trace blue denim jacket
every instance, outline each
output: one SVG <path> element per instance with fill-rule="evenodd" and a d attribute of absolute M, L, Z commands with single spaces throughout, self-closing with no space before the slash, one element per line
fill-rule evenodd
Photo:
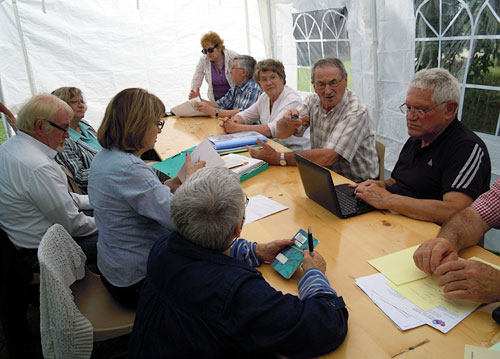
<path fill-rule="evenodd" d="M 184 239 L 174 231 L 170 236 L 164 236 L 155 243 L 149 256 L 147 275 L 141 293 L 129 349 L 129 358 L 262 358 L 275 357 L 276 352 L 291 358 L 304 358 L 328 353 L 338 347 L 346 337 L 348 314 L 342 298 L 336 296 L 334 291 L 318 293 L 303 300 L 293 295 L 279 293 L 265 281 L 260 272 L 241 261 L 218 252 L 202 248 Z"/>

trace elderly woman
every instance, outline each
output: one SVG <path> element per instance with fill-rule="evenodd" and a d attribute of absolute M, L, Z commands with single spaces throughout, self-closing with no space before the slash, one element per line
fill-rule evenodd
<path fill-rule="evenodd" d="M 294 242 L 287 240 L 279 240 L 264 244 L 247 242 L 239 237 L 245 217 L 245 196 L 236 176 L 224 167 L 202 168 L 189 178 L 174 195 L 171 204 L 171 214 L 178 231 L 162 237 L 155 243 L 150 254 L 146 279 L 141 294 L 129 348 L 129 358 L 269 358 L 278 353 L 287 357 L 312 357 L 332 351 L 342 343 L 346 335 L 348 314 L 343 301 L 330 286 L 325 274 L 326 263 L 317 251 L 312 258 L 308 251 L 304 252 L 303 275 L 298 284 L 300 298 L 289 294 L 285 295 L 271 287 L 253 266 L 272 261 L 279 251 Z"/>
<path fill-rule="evenodd" d="M 207 95 L 210 101 L 215 101 L 223 97 L 233 84 L 230 73 L 234 58 L 238 55 L 237 53 L 225 48 L 223 41 L 217 33 L 211 31 L 203 35 L 200 41 L 201 43 L 203 56 L 200 59 L 193 76 L 189 98 L 190 99 L 200 95 L 199 90 L 202 84 L 204 77 L 209 87 Z"/>
<path fill-rule="evenodd" d="M 158 97 L 142 89 L 132 88 L 121 91 L 108 104 L 103 121 L 97 133 L 98 139 L 103 148 L 95 157 L 92 163 L 89 180 L 89 197 L 99 232 L 99 238 L 97 248 L 97 262 L 103 283 L 117 300 L 130 307 L 136 307 L 139 292 L 145 275 L 147 258 L 154 241 L 162 234 L 175 228 L 170 218 L 170 203 L 172 192 L 181 184 L 177 176 L 162 184 L 149 166 L 141 160 L 140 156 L 146 151 L 154 148 L 157 137 L 165 123 L 161 120 L 165 112 L 165 107 Z M 205 163 L 192 164 L 188 155 L 186 161 L 186 172 L 187 178 Z"/>
<path fill-rule="evenodd" d="M 92 126 L 83 119 L 87 109 L 86 103 L 84 100 L 82 91 L 78 88 L 74 87 L 62 87 L 53 91 L 52 94 L 63 100 L 72 108 L 74 115 L 70 122 L 69 136 L 66 140 L 63 152 L 59 152 L 56 157 L 56 161 L 66 167 L 71 173 L 77 185 L 83 193 L 87 193 L 88 179 L 90 168 L 90 164 L 95 156 L 102 148 L 97 139 L 96 132 Z"/>
<path fill-rule="evenodd" d="M 261 87 L 264 92 L 252 106 L 245 110 L 230 118 L 223 118 L 221 126 L 223 127 L 226 133 L 231 133 L 247 131 L 256 131 L 270 138 L 274 138 L 276 131 L 276 125 L 278 120 L 289 110 L 294 109 L 301 104 L 301 98 L 298 92 L 286 85 L 286 76 L 284 66 L 279 60 L 267 59 L 257 63 L 254 73 L 254 80 Z M 295 151 L 307 150 L 310 149 L 309 129 L 302 137 L 293 136 L 285 139 L 273 139 Z"/>

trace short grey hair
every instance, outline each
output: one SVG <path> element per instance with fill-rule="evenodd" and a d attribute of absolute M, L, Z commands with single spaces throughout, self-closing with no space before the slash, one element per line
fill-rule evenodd
<path fill-rule="evenodd" d="M 448 70 L 440 68 L 433 68 L 429 69 L 424 69 L 417 72 L 411 81 L 409 86 L 414 88 L 423 89 L 429 89 L 433 91 L 432 100 L 437 104 L 448 101 L 454 101 L 458 103 L 460 102 L 461 92 L 460 85 L 457 80 Z"/>
<path fill-rule="evenodd" d="M 339 69 L 341 74 L 341 76 L 343 79 L 347 72 L 343 63 L 340 59 L 336 58 L 325 58 L 319 60 L 314 64 L 312 69 L 311 72 L 311 80 L 313 84 L 314 82 L 314 76 L 316 68 L 321 67 L 334 67 Z"/>
<path fill-rule="evenodd" d="M 40 94 L 30 99 L 21 109 L 17 117 L 17 127 L 24 132 L 33 134 L 35 131 L 35 122 L 40 119 L 44 119 L 49 121 L 53 120 L 56 113 L 61 108 L 66 111 L 70 119 L 73 117 L 73 111 L 67 103 L 53 95 L 44 93 L 45 94 Z M 47 124 L 45 127 L 46 132 L 51 127 Z"/>
<path fill-rule="evenodd" d="M 205 248 L 221 252 L 229 246 L 231 238 L 236 228 L 243 218 L 245 213 L 244 194 L 240 184 L 238 176 L 225 167 L 204 167 L 193 174 L 177 189 L 171 201 L 170 209 L 172 219 L 179 233 L 187 240 Z"/>
<path fill-rule="evenodd" d="M 247 71 L 247 80 L 252 78 L 254 73 L 254 69 L 256 64 L 256 60 L 251 56 L 247 55 L 240 55 L 235 57 L 233 61 L 238 59 L 239 63 L 239 67 Z"/>

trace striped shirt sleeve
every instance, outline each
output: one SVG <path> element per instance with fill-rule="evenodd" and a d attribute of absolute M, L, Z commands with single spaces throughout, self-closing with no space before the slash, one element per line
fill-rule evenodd
<path fill-rule="evenodd" d="M 230 251 L 230 256 L 239 260 L 253 267 L 260 266 L 262 263 L 258 257 L 255 250 L 257 242 L 250 242 L 242 238 L 238 238 L 232 245 Z"/>
<path fill-rule="evenodd" d="M 299 296 L 302 300 L 313 297 L 319 294 L 325 294 L 337 296 L 336 290 L 332 289 L 327 278 L 319 269 L 315 268 L 309 268 L 304 274 L 298 282 Z"/>

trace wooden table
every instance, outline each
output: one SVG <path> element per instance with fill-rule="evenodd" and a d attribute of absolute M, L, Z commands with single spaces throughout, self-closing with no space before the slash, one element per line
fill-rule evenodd
<path fill-rule="evenodd" d="M 307 197 L 303 189 L 297 167 L 270 166 L 266 171 L 242 183 L 244 190 L 248 196 L 262 194 L 289 207 L 289 209 L 252 223 L 243 228 L 242 237 L 255 242 L 267 242 L 275 239 L 290 238 L 300 228 L 306 229 L 310 225 L 314 235 L 320 240 L 317 249 L 327 261 L 327 276 L 333 288 L 343 297 L 349 311 L 349 330 L 345 342 L 335 351 L 324 358 L 399 358 L 463 358 L 465 344 L 488 347 L 500 341 L 500 326 L 494 322 L 490 314 L 494 304 L 478 309 L 448 333 L 444 334 L 426 325 L 403 332 L 356 286 L 355 279 L 378 272 L 366 261 L 422 243 L 438 233 L 439 227 L 432 223 L 419 221 L 384 211 L 378 211 L 347 219 L 340 219 Z M 167 119 L 164 129 L 158 137 L 156 148 L 162 159 L 197 144 L 206 137 L 224 133 L 214 118 L 179 118 L 172 117 Z M 300 268 L 290 280 L 285 280 L 268 265 L 264 265 L 259 268 L 268 282 L 275 288 L 286 293 L 298 294 L 297 282 L 302 274 Z M 477 256 L 500 266 L 500 258 L 477 246 L 461 252 L 463 258 Z M 348 183 L 344 177 L 332 174 L 335 184 Z M 278 149 L 279 144 L 273 143 Z"/>

